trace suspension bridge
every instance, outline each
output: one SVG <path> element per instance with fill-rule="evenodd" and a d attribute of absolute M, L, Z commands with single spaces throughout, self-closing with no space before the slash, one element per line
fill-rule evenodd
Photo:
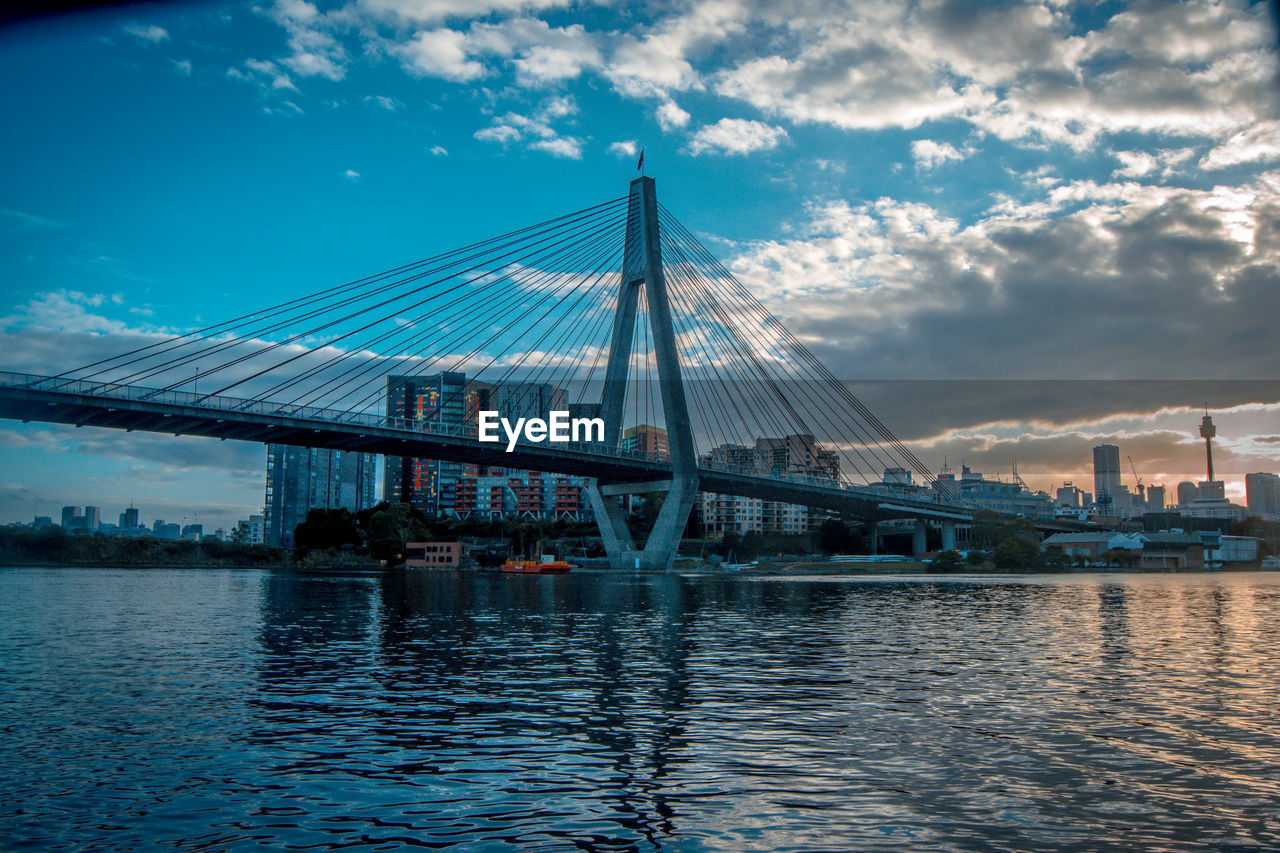
<path fill-rule="evenodd" d="M 932 471 L 747 290 L 658 200 L 652 177 L 634 179 L 626 195 L 525 228 L 174 336 L 155 336 L 150 342 L 50 377 L 0 372 L 0 418 L 335 449 L 581 476 L 613 567 L 668 568 L 700 491 L 813 507 L 867 520 L 915 519 L 918 550 L 923 550 L 925 523 L 941 527 L 944 548 L 954 546 L 955 524 L 971 521 L 975 510 L 947 492 L 893 488 L 881 483 L 886 471 L 909 472 L 927 485 Z M 603 440 L 554 443 L 523 438 L 512 448 L 479 440 L 476 417 L 479 408 L 545 416 L 548 400 L 573 414 L 603 421 Z M 762 437 L 807 436 L 806 459 L 781 470 L 745 461 L 744 452 Z M 618 497 L 660 493 L 667 495 L 646 542 L 632 540 Z M 668 446 L 660 455 L 623 441 L 626 424 L 663 426 Z M 441 375 L 466 379 L 405 402 L 390 389 Z"/>

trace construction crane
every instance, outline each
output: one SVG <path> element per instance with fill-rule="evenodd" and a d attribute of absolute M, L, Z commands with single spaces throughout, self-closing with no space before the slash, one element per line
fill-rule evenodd
<path fill-rule="evenodd" d="M 1145 502 L 1145 488 L 1140 477 L 1137 472 L 1131 456 L 1127 456 L 1132 471 L 1135 477 L 1138 497 L 1141 501 Z"/>

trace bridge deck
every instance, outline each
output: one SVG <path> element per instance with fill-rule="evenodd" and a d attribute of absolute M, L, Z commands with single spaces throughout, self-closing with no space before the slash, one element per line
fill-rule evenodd
<path fill-rule="evenodd" d="M 484 443 L 458 428 L 403 422 L 374 415 L 113 384 L 0 372 L 0 417 L 21 420 L 293 445 L 432 459 L 597 478 L 604 483 L 640 483 L 671 478 L 670 463 L 605 451 L 599 444 L 518 443 L 510 454 L 504 444 Z M 704 467 L 699 468 L 699 487 L 704 491 L 805 505 L 869 519 L 910 517 L 964 522 L 973 519 L 973 507 L 913 498 L 873 487 L 851 487 L 814 478 L 764 476 L 751 472 Z M 1078 524 L 1036 520 L 1042 529 L 1080 529 Z"/>

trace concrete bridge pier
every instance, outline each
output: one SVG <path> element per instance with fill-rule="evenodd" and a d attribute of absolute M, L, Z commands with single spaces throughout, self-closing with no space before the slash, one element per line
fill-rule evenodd
<path fill-rule="evenodd" d="M 655 183 L 651 177 L 641 177 L 631 181 L 619 295 L 599 412 L 605 424 L 605 446 L 616 449 L 619 441 L 639 295 L 642 287 L 646 296 L 672 468 L 671 480 L 642 484 L 593 484 L 587 489 L 612 568 L 670 569 L 698 492 L 699 477 L 690 416 L 683 387 L 681 369 L 663 267 Z M 666 498 L 646 543 L 639 550 L 628 533 L 615 497 L 623 493 L 641 494 L 666 491 Z"/>
<path fill-rule="evenodd" d="M 922 519 L 916 519 L 912 540 L 912 555 L 918 557 L 927 552 L 927 527 L 926 522 Z"/>
<path fill-rule="evenodd" d="M 941 550 L 955 550 L 956 546 L 956 522 L 953 520 L 945 519 L 940 522 L 942 538 Z"/>

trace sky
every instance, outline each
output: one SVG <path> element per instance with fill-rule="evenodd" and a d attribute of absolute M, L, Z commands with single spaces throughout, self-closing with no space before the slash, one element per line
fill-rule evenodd
<path fill-rule="evenodd" d="M 52 374 L 117 350 L 127 336 L 176 333 L 623 195 L 641 147 L 662 201 L 841 378 L 856 382 L 872 408 L 930 464 L 965 462 L 989 474 L 1018 470 L 1034 488 L 1091 481 L 1091 446 L 1116 442 L 1147 483 L 1203 478 L 1203 448 L 1194 432 L 1206 404 L 1219 425 L 1217 469 L 1239 501 L 1246 471 L 1280 471 L 1280 378 L 1275 343 L 1280 304 L 1280 103 L 1275 5 L 1243 2 L 869 2 L 706 0 L 636 6 L 539 0 L 361 0 L 324 4 L 285 2 L 139 5 L 12 26 L 0 32 L 0 104 L 9 131 L 0 136 L 0 370 Z M 0 422 L 0 524 L 56 514 L 63 504 L 97 504 L 108 521 L 132 501 L 144 517 L 228 527 L 262 506 L 265 452 L 261 445 Z"/>

